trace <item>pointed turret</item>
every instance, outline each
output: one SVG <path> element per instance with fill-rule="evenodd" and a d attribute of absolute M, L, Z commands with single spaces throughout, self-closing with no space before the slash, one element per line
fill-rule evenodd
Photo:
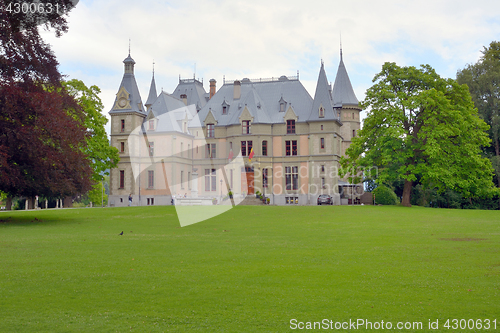
<path fill-rule="evenodd" d="M 324 63 L 321 61 L 321 66 L 319 74 L 315 93 L 309 120 L 329 120 L 338 119 L 337 115 L 333 111 L 333 107 L 331 91 L 330 85 L 329 85 L 324 67 Z"/>
<path fill-rule="evenodd" d="M 144 108 L 134 75 L 134 69 L 135 61 L 129 54 L 123 61 L 124 65 L 124 74 L 114 103 L 112 109 L 109 113 L 111 114 L 115 113 L 130 112 L 137 112 L 141 114 L 145 114 Z"/>
<path fill-rule="evenodd" d="M 342 48 L 340 48 L 340 62 L 332 93 L 333 103 L 334 107 L 340 116 L 343 125 L 341 128 L 341 135 L 343 139 L 342 146 L 342 155 L 345 155 L 346 149 L 350 146 L 353 137 L 356 137 L 360 127 L 360 113 L 362 110 L 359 106 L 358 98 L 357 100 L 344 64 L 343 59 Z"/>
<path fill-rule="evenodd" d="M 340 49 L 340 62 L 332 93 L 334 107 L 341 107 L 347 105 L 353 105 L 358 106 L 359 103 L 356 97 L 344 64 L 343 62 L 342 49 Z"/>
<path fill-rule="evenodd" d="M 154 69 L 150 88 L 148 98 L 145 104 L 146 109 L 149 110 L 150 106 L 154 103 L 158 96 L 157 94 L 155 81 L 154 74 Z"/>

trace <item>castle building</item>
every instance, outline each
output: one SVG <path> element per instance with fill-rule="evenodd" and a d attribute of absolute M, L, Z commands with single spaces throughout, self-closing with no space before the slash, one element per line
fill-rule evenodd
<path fill-rule="evenodd" d="M 209 93 L 204 89 L 203 82 L 196 79 L 181 79 L 171 95 L 163 91 L 157 95 L 154 73 L 146 103 L 143 105 L 134 75 L 135 61 L 129 56 L 124 60 L 125 71 L 111 111 L 111 144 L 119 149 L 121 159 L 117 167 L 111 170 L 109 205 L 114 206 L 128 206 L 128 196 L 132 196 L 134 205 L 169 205 L 174 197 L 209 199 L 216 198 L 220 200 L 230 192 L 239 199 L 259 191 L 277 205 L 315 205 L 320 194 L 331 194 L 335 204 L 347 204 L 352 197 L 347 198 L 345 189 L 354 187 L 338 177 L 339 162 L 360 127 L 360 108 L 345 67 L 341 51 L 340 63 L 333 88 L 329 82 L 322 62 L 313 99 L 296 76 L 262 79 L 225 80 L 217 92 L 215 79 L 210 80 Z M 242 163 L 236 164 L 230 162 L 237 156 Z"/>

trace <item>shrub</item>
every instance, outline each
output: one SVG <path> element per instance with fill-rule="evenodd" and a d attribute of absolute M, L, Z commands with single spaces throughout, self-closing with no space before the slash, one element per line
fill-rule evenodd
<path fill-rule="evenodd" d="M 375 199 L 376 204 L 391 205 L 395 205 L 398 203 L 398 199 L 394 191 L 387 187 L 383 185 L 379 185 L 373 192 Z"/>

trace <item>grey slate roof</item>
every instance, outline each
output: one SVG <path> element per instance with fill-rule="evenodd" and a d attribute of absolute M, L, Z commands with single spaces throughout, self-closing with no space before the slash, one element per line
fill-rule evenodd
<path fill-rule="evenodd" d="M 359 103 L 356 97 L 354 92 L 348 75 L 345 66 L 343 62 L 342 51 L 341 52 L 340 62 L 339 66 L 333 89 L 333 103 L 335 107 L 342 107 L 342 105 L 358 105 Z"/>
<path fill-rule="evenodd" d="M 180 100 L 174 96 L 163 91 L 149 108 L 148 117 L 151 113 L 158 120 L 157 126 L 155 132 L 183 132 L 182 127 L 182 121 L 187 117 L 188 121 L 192 119 L 196 113 L 195 105 L 186 106 L 183 101 Z"/>
<path fill-rule="evenodd" d="M 149 92 L 148 98 L 145 104 L 146 106 L 147 107 L 153 104 L 157 98 L 158 96 L 156 89 L 154 74 L 153 75 Z"/>
<path fill-rule="evenodd" d="M 154 116 L 157 117 L 167 112 L 175 110 L 184 107 L 185 105 L 182 101 L 174 96 L 162 91 L 152 104 L 149 110 L 149 113 L 153 113 Z"/>
<path fill-rule="evenodd" d="M 253 123 L 284 123 L 284 116 L 290 104 L 293 106 L 294 111 L 298 116 L 298 122 L 304 122 L 308 120 L 312 104 L 312 98 L 299 80 L 294 79 L 290 80 L 286 80 L 257 82 L 253 82 L 246 80 L 241 80 L 241 98 L 235 100 L 233 95 L 234 91 L 234 83 L 228 83 L 224 84 L 199 112 L 199 117 L 202 125 L 210 109 L 218 122 L 218 126 L 223 126 L 240 124 L 239 119 L 245 107 L 245 105 L 254 119 Z M 280 106 L 279 102 L 282 97 L 287 103 L 285 112 L 280 112 Z M 222 105 L 224 101 L 229 105 L 227 114 L 222 114 Z M 189 126 L 196 126 L 193 122 Z"/>
<path fill-rule="evenodd" d="M 180 99 L 180 96 L 183 94 L 187 95 L 187 105 L 194 104 L 199 111 L 202 108 L 206 105 L 208 95 L 204 88 L 202 83 L 195 79 L 180 79 L 178 85 L 172 93 L 172 95 Z"/>
<path fill-rule="evenodd" d="M 334 112 L 333 107 L 332 95 L 330 90 L 330 86 L 328 82 L 324 68 L 324 64 L 322 62 L 319 74 L 316 88 L 315 95 L 312 107 L 310 111 L 309 119 L 310 121 L 321 120 L 338 120 L 338 116 L 336 112 Z M 324 117 L 319 118 L 319 111 L 321 105 L 324 109 Z"/>
<path fill-rule="evenodd" d="M 145 110 L 143 105 L 137 84 L 133 73 L 124 73 L 118 92 L 123 86 L 129 94 L 130 109 L 113 109 L 108 113 L 136 112 L 145 114 Z M 130 53 L 127 58 L 123 61 L 125 64 L 130 63 L 135 64 L 135 61 L 131 58 Z M 113 104 L 113 108 L 116 104 L 117 99 L 115 96 L 115 100 Z"/>

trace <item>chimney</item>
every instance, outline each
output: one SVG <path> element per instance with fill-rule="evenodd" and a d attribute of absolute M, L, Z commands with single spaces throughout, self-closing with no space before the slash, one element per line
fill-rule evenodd
<path fill-rule="evenodd" d="M 216 80 L 214 79 L 212 79 L 208 82 L 210 82 L 210 93 L 209 97 L 211 100 L 212 96 L 216 93 Z"/>
<path fill-rule="evenodd" d="M 185 94 L 181 94 L 180 97 L 182 101 L 183 101 L 186 106 L 187 104 L 187 95 Z"/>
<path fill-rule="evenodd" d="M 234 90 L 233 99 L 240 99 L 241 95 L 241 82 L 239 81 L 234 81 Z"/>

